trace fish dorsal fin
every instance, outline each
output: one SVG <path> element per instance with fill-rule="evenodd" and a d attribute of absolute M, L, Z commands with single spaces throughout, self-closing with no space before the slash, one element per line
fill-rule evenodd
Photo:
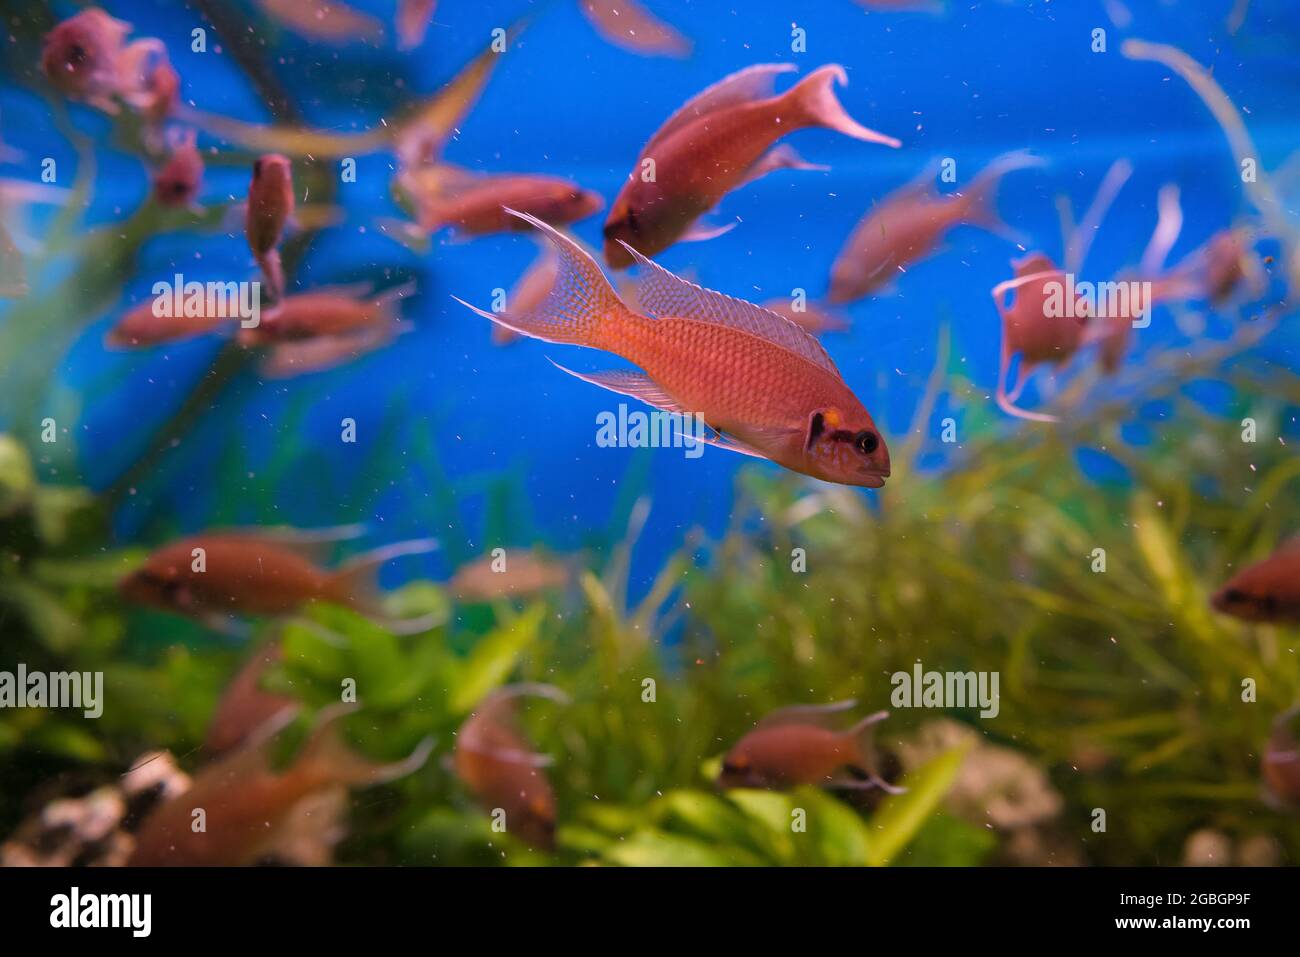
<path fill-rule="evenodd" d="M 842 727 L 842 715 L 856 706 L 856 699 L 846 699 L 841 701 L 818 705 L 795 705 L 779 709 L 766 715 L 756 724 L 755 728 L 768 728 L 792 725 L 810 725 L 833 729 Z"/>
<path fill-rule="evenodd" d="M 784 317 L 754 304 L 703 288 L 680 278 L 624 243 L 627 250 L 643 268 L 637 280 L 637 298 L 641 309 L 655 318 L 670 317 L 697 320 L 732 327 L 759 337 L 798 355 L 839 378 L 839 372 L 827 352 L 814 336 Z"/>
<path fill-rule="evenodd" d="M 647 155 L 670 134 L 700 117 L 725 108 L 771 97 L 775 91 L 775 76 L 781 73 L 795 72 L 797 68 L 791 64 L 759 64 L 742 69 L 724 78 L 693 97 L 669 117 L 646 145 L 641 155 Z"/>

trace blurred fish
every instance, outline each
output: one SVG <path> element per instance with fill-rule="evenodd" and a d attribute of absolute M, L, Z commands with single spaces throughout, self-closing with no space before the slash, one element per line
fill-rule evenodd
<path fill-rule="evenodd" d="M 296 712 L 298 702 L 292 697 L 263 690 L 261 682 L 268 668 L 281 658 L 281 650 L 278 641 L 272 640 L 254 652 L 221 695 L 208 728 L 204 743 L 204 751 L 209 756 L 216 756 L 232 750 L 244 744 L 269 722 L 289 711 Z"/>
<path fill-rule="evenodd" d="M 417 205 L 419 226 L 430 234 L 449 227 L 461 236 L 481 236 L 500 232 L 526 230 L 529 225 L 504 211 L 503 207 L 517 209 L 550 222 L 568 224 L 592 215 L 603 207 L 603 198 L 562 178 L 540 175 L 512 174 L 479 176 L 460 171 L 450 174 L 441 166 L 418 171 L 402 179 Z"/>
<path fill-rule="evenodd" d="M 1206 243 L 1170 269 L 1163 278 L 1170 292 L 1176 292 L 1183 298 L 1208 301 L 1214 307 L 1221 307 L 1240 295 L 1253 296 L 1261 293 L 1266 282 L 1259 257 L 1254 251 L 1254 230 L 1246 227 L 1236 227 L 1218 231 Z"/>
<path fill-rule="evenodd" d="M 790 299 L 782 297 L 766 301 L 762 307 L 787 319 L 814 335 L 835 331 L 843 331 L 850 327 L 846 319 L 827 310 L 811 304 L 804 304 L 802 308 L 796 308 Z"/>
<path fill-rule="evenodd" d="M 544 244 L 535 260 L 507 296 L 508 307 L 514 312 L 525 314 L 533 312 L 548 295 L 554 283 L 558 267 L 558 258 L 549 242 Z M 502 325 L 492 324 L 492 342 L 498 346 L 508 344 L 520 338 L 520 334 Z"/>
<path fill-rule="evenodd" d="M 341 739 L 337 723 L 352 709 L 348 706 L 336 706 L 318 714 L 315 729 L 290 766 L 279 772 L 271 764 L 271 750 L 293 713 L 282 713 L 264 725 L 245 746 L 222 756 L 201 768 L 189 789 L 156 808 L 142 823 L 129 864 L 136 866 L 236 866 L 254 864 L 284 838 L 286 829 L 303 824 L 294 814 L 303 801 L 340 787 L 366 787 L 398 779 L 419 769 L 427 759 L 433 743 L 425 739 L 407 759 L 391 764 L 376 764 L 355 754 Z M 194 829 L 195 810 L 203 810 L 204 830 Z M 334 826 L 333 816 L 321 815 L 318 824 Z"/>
<path fill-rule="evenodd" d="M 735 744 L 725 756 L 718 782 L 721 788 L 749 788 L 782 789 L 805 785 L 855 788 L 878 788 L 894 793 L 901 790 L 886 782 L 877 771 L 877 759 L 871 736 L 875 725 L 889 716 L 887 711 L 877 712 L 840 731 L 832 727 L 838 717 L 857 703 L 853 699 L 824 705 L 794 706 L 778 710 L 765 717 Z"/>
<path fill-rule="evenodd" d="M 405 327 L 397 322 L 387 327 L 377 325 L 362 328 L 352 332 L 281 343 L 273 347 L 260 363 L 260 374 L 267 379 L 281 379 L 325 371 L 354 360 L 390 344 Z"/>
<path fill-rule="evenodd" d="M 768 459 L 794 471 L 841 484 L 881 487 L 889 473 L 889 451 L 870 417 L 817 339 L 787 320 L 758 306 L 689 284 L 628 247 L 627 253 L 644 268 L 638 280 L 638 313 L 622 303 L 594 260 L 573 241 L 536 218 L 520 215 L 552 241 L 561 259 L 552 291 L 533 312 L 492 314 L 460 302 L 480 315 L 521 334 L 546 341 L 575 344 L 612 352 L 644 368 L 645 372 L 572 373 L 579 378 L 671 413 L 699 416 L 720 435 L 702 440 L 723 448 Z"/>
<path fill-rule="evenodd" d="M 656 18 L 636 0 L 579 0 L 580 9 L 602 37 L 612 44 L 641 54 L 683 57 L 689 54 L 692 44 L 676 30 Z"/>
<path fill-rule="evenodd" d="M 384 25 L 377 19 L 338 0 L 256 0 L 266 14 L 298 34 L 311 39 L 337 44 L 352 42 L 379 43 L 384 37 Z"/>
<path fill-rule="evenodd" d="M 825 127 L 858 139 L 898 147 L 898 141 L 861 126 L 848 115 L 834 94 L 834 84 L 848 82 L 844 69 L 837 65 L 822 66 L 782 95 L 772 95 L 776 75 L 794 70 L 793 65 L 769 64 L 742 69 L 699 94 L 674 113 L 644 147 L 604 226 L 606 262 L 613 268 L 624 268 L 634 261 L 618 240 L 650 256 L 685 238 L 706 238 L 718 231 L 696 223 L 730 191 L 778 168 L 805 168 L 809 166 L 788 149 L 773 149 L 775 142 L 791 132 L 808 127 Z"/>
<path fill-rule="evenodd" d="M 1087 303 L 1082 297 L 1078 298 L 1070 316 L 1052 317 L 1046 306 L 1053 289 L 1064 289 L 1069 285 L 1065 275 L 1045 253 L 1035 252 L 1011 263 L 1016 277 L 994 287 L 992 294 L 1002 319 L 1002 344 L 996 396 L 997 405 L 1009 414 L 1034 421 L 1047 422 L 1059 421 L 1055 416 L 1023 410 L 1015 404 L 1034 369 L 1041 364 L 1059 365 L 1069 360 L 1083 343 L 1088 315 Z M 1012 358 L 1020 354 L 1021 361 L 1016 385 L 1008 392 L 1006 384 Z M 1008 292 L 1013 294 L 1009 303 L 1005 298 Z"/>
<path fill-rule="evenodd" d="M 1005 234 L 1010 230 L 999 217 L 996 207 L 997 190 L 1002 177 L 1010 172 L 1043 165 L 1043 161 L 1024 152 L 1012 152 L 999 157 L 975 177 L 968 189 L 944 196 L 935 189 L 935 169 L 930 169 L 874 206 L 853 231 L 833 264 L 828 303 L 842 304 L 856 300 L 890 283 L 897 273 L 930 255 L 947 232 L 958 225 L 976 226 Z"/>
<path fill-rule="evenodd" d="M 409 50 L 422 45 L 436 8 L 437 0 L 399 0 L 395 16 L 399 50 Z"/>
<path fill-rule="evenodd" d="M 119 112 L 116 97 L 123 92 L 121 60 L 125 47 L 125 41 L 132 28 L 130 24 L 114 18 L 98 7 L 91 7 L 57 24 L 45 38 L 41 56 L 42 70 L 56 90 L 68 97 L 86 102 L 110 113 Z"/>
<path fill-rule="evenodd" d="M 320 568 L 311 558 L 327 538 L 315 539 L 310 531 L 261 529 L 207 532 L 179 540 L 156 550 L 143 565 L 120 582 L 119 591 L 132 602 L 221 624 L 228 615 L 291 615 L 317 600 L 348 606 L 394 631 L 425 630 L 429 624 L 423 619 L 396 622 L 387 620 L 381 607 L 382 595 L 372 577 L 380 566 L 398 557 L 435 551 L 437 543 L 428 539 L 399 542 L 354 557 L 336 569 Z"/>
<path fill-rule="evenodd" d="M 1300 707 L 1295 707 L 1277 716 L 1274 721 L 1269 741 L 1262 756 L 1261 771 L 1267 802 L 1275 806 L 1296 810 L 1300 809 L 1300 745 L 1293 730 L 1300 715 Z"/>
<path fill-rule="evenodd" d="M 170 208 L 196 208 L 196 199 L 201 187 L 205 165 L 196 145 L 196 133 L 192 130 L 188 130 L 173 139 L 170 156 L 165 164 L 153 176 L 153 193 L 157 203 Z"/>
<path fill-rule="evenodd" d="M 256 327 L 242 328 L 237 336 L 241 344 L 250 347 L 348 334 L 369 328 L 396 326 L 399 322 L 397 307 L 401 300 L 414 292 L 414 283 L 407 283 L 374 295 L 357 295 L 356 291 L 344 288 L 322 289 L 288 295 L 262 314 L 260 323 Z"/>
<path fill-rule="evenodd" d="M 572 562 L 549 559 L 533 551 L 511 549 L 499 560 L 489 555 L 459 567 L 449 582 L 449 590 L 458 600 L 466 602 L 487 602 L 503 598 L 531 596 L 547 590 L 563 588 L 574 580 L 574 571 Z"/>
<path fill-rule="evenodd" d="M 135 108 L 148 123 L 160 125 L 171 116 L 179 102 L 180 78 L 171 64 L 164 44 L 156 38 L 145 38 L 131 43 L 123 53 L 119 67 L 124 87 L 124 96 L 128 103 Z"/>
<path fill-rule="evenodd" d="M 255 161 L 247 201 L 245 234 L 250 248 L 262 270 L 265 281 L 273 297 L 278 299 L 284 296 L 284 274 L 278 247 L 285 225 L 294 212 L 295 201 L 290 161 L 281 154 L 265 154 Z"/>
<path fill-rule="evenodd" d="M 1296 536 L 1282 543 L 1271 556 L 1245 568 L 1232 577 L 1211 599 L 1212 606 L 1218 611 L 1247 621 L 1274 623 L 1300 623 L 1300 536 Z"/>
<path fill-rule="evenodd" d="M 530 742 L 517 725 L 515 709 L 520 696 L 539 696 L 561 703 L 567 703 L 567 696 L 556 687 L 528 683 L 502 687 L 488 694 L 457 732 L 453 763 L 456 775 L 488 812 L 504 811 L 506 831 L 534 847 L 553 850 L 556 819 L 556 807 L 553 789 L 543 769 L 553 761 L 548 756 L 534 753 Z"/>
<path fill-rule="evenodd" d="M 104 346 L 110 349 L 135 349 L 148 348 L 224 331 L 236 325 L 240 320 L 221 313 L 218 308 L 215 315 L 157 315 L 152 297 L 128 310 L 105 335 Z"/>

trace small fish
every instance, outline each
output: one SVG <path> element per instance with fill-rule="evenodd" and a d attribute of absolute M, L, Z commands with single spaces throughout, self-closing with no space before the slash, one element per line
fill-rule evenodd
<path fill-rule="evenodd" d="M 422 44 L 435 12 L 437 0 L 398 0 L 395 19 L 399 50 L 408 50 L 416 48 Z"/>
<path fill-rule="evenodd" d="M 1259 295 L 1266 283 L 1261 263 L 1253 247 L 1255 231 L 1243 226 L 1218 231 L 1202 246 L 1170 269 L 1163 279 L 1167 287 L 1178 294 L 1178 298 L 1207 301 L 1215 307 L 1221 307 L 1240 296 Z"/>
<path fill-rule="evenodd" d="M 1009 414 L 1034 421 L 1047 422 L 1059 421 L 1055 416 L 1023 410 L 1015 404 L 1033 370 L 1041 364 L 1059 365 L 1071 358 L 1084 342 L 1088 313 L 1086 301 L 1081 297 L 1076 301 L 1073 317 L 1053 317 L 1048 315 L 1047 302 L 1052 288 L 1066 289 L 1066 276 L 1045 253 L 1035 252 L 1011 263 L 1016 277 L 994 287 L 992 294 L 1002 319 L 1002 344 L 996 396 L 997 405 Z M 1022 357 L 1016 385 L 1008 392 L 1006 384 L 1012 358 L 1017 354 Z M 1014 293 L 1010 301 L 1005 300 L 1008 292 Z"/>
<path fill-rule="evenodd" d="M 1247 621 L 1266 623 L 1300 623 L 1300 536 L 1295 536 L 1285 542 L 1270 556 L 1241 570 L 1213 595 L 1210 603 L 1218 611 Z"/>
<path fill-rule="evenodd" d="M 366 327 L 350 333 L 286 342 L 274 346 L 260 364 L 261 375 L 267 379 L 283 379 L 329 370 L 378 350 L 391 343 L 404 327 L 396 323 L 388 327 L 378 326 Z"/>
<path fill-rule="evenodd" d="M 824 127 L 864 141 L 899 147 L 897 140 L 865 128 L 851 118 L 835 96 L 834 85 L 848 83 L 844 69 L 837 65 L 822 66 L 782 95 L 772 95 L 776 75 L 794 70 L 793 65 L 769 64 L 742 69 L 699 94 L 670 117 L 642 150 L 634 169 L 615 202 L 604 228 L 606 262 L 615 269 L 630 266 L 634 260 L 624 243 L 646 255 L 654 255 L 684 238 L 702 238 L 718 231 L 696 223 L 730 191 L 774 169 L 808 167 L 790 151 L 772 148 L 783 136 L 803 128 Z"/>
<path fill-rule="evenodd" d="M 826 332 L 843 331 L 849 328 L 849 324 L 843 317 L 812 304 L 804 304 L 802 308 L 795 308 L 794 304 L 789 298 L 777 298 L 765 302 L 762 307 L 787 319 L 815 336 Z"/>
<path fill-rule="evenodd" d="M 554 847 L 556 804 L 553 788 L 543 769 L 552 762 L 548 756 L 534 753 L 530 742 L 517 725 L 515 709 L 520 696 L 536 696 L 567 704 L 567 696 L 558 689 L 548 685 L 526 683 L 502 687 L 487 695 L 457 732 L 453 766 L 458 778 L 474 795 L 483 808 L 505 811 L 505 830 L 534 847 L 551 851 Z"/>
<path fill-rule="evenodd" d="M 253 653 L 221 695 L 208 728 L 204 743 L 204 752 L 211 757 L 228 752 L 244 744 L 269 722 L 288 711 L 297 711 L 297 699 L 263 690 L 261 683 L 267 669 L 281 659 L 281 649 L 279 643 L 273 640 Z"/>
<path fill-rule="evenodd" d="M 930 169 L 874 206 L 855 228 L 833 264 L 827 301 L 835 305 L 854 301 L 890 283 L 898 272 L 932 254 L 948 231 L 960 225 L 978 226 L 999 233 L 1009 232 L 996 211 L 996 197 L 1001 178 L 1010 172 L 1043 165 L 1043 161 L 1021 151 L 1002 155 L 975 177 L 968 189 L 944 196 L 934 187 L 935 171 Z"/>
<path fill-rule="evenodd" d="M 684 57 L 690 53 L 691 43 L 676 30 L 656 18 L 635 0 L 579 0 L 580 9 L 602 37 L 612 44 L 640 54 Z"/>
<path fill-rule="evenodd" d="M 259 6 L 271 17 L 301 36 L 334 44 L 357 42 L 379 43 L 384 37 L 384 26 L 379 20 L 338 0 L 257 0 Z"/>
<path fill-rule="evenodd" d="M 825 481 L 879 488 L 890 473 L 888 450 L 870 415 L 849 388 L 820 342 L 793 323 L 758 306 L 687 283 L 627 246 L 628 254 L 642 266 L 637 288 L 638 312 L 626 307 L 594 261 L 578 244 L 541 221 L 514 211 L 552 241 L 560 257 L 555 283 L 545 300 L 531 313 L 489 313 L 458 300 L 481 316 L 528 337 L 607 350 L 642 367 L 644 372 L 617 371 L 574 376 L 668 412 L 698 415 L 720 435 L 705 442 L 768 460 Z"/>
<path fill-rule="evenodd" d="M 227 316 L 191 315 L 160 316 L 155 313 L 153 299 L 148 299 L 127 311 L 105 335 L 104 346 L 110 349 L 133 349 L 148 348 L 224 331 L 239 320 Z"/>
<path fill-rule="evenodd" d="M 284 228 L 294 211 L 295 203 L 290 160 L 279 154 L 265 154 L 255 161 L 248 196 L 246 216 L 246 236 L 249 246 L 261 269 L 272 296 L 278 299 L 284 295 L 284 276 L 278 247 Z"/>
<path fill-rule="evenodd" d="M 440 177 L 435 189 L 423 188 L 420 170 L 405 180 L 416 202 L 420 227 L 430 234 L 449 227 L 465 237 L 528 229 L 527 224 L 503 211 L 503 207 L 521 210 L 549 222 L 568 224 L 593 215 L 603 207 L 603 199 L 598 195 L 562 178 L 534 175 L 498 175 L 478 176 L 467 174 Z M 443 168 L 435 168 L 433 172 L 444 173 Z"/>
<path fill-rule="evenodd" d="M 42 70 L 56 90 L 68 97 L 86 102 L 110 113 L 118 112 L 117 96 L 122 92 L 121 64 L 126 38 L 133 29 L 129 23 L 113 18 L 101 8 L 91 7 L 57 24 L 45 38 L 41 58 Z"/>
<path fill-rule="evenodd" d="M 407 283 L 376 295 L 360 296 L 347 289 L 323 289 L 288 295 L 262 314 L 260 323 L 255 327 L 241 329 L 238 336 L 240 344 L 248 347 L 350 334 L 369 328 L 396 326 L 400 321 L 397 312 L 398 303 L 414 291 L 414 283 Z"/>
<path fill-rule="evenodd" d="M 119 67 L 124 98 L 149 124 L 160 125 L 170 117 L 179 103 L 180 78 L 171 64 L 164 44 L 156 38 L 144 38 L 129 44 L 123 53 Z"/>
<path fill-rule="evenodd" d="M 734 745 L 724 758 L 717 784 L 724 789 L 737 788 L 783 789 L 806 785 L 865 789 L 875 787 L 894 794 L 902 790 L 885 781 L 877 771 L 875 749 L 871 739 L 874 726 L 890 714 L 886 711 L 877 712 L 842 730 L 833 727 L 838 717 L 855 705 L 856 701 L 849 700 L 825 705 L 795 706 L 781 709 L 768 715 Z"/>
<path fill-rule="evenodd" d="M 392 764 L 377 764 L 361 757 L 344 744 L 337 725 L 353 707 L 337 705 L 318 714 L 314 730 L 290 766 L 279 772 L 272 767 L 272 752 L 282 730 L 294 715 L 285 711 L 266 723 L 244 746 L 219 757 L 201 768 L 189 789 L 160 805 L 145 818 L 136 837 L 136 846 L 128 862 L 132 866 L 239 866 L 253 864 L 276 848 L 290 830 L 303 825 L 296 813 L 303 803 L 331 790 L 378 785 L 411 774 L 424 764 L 433 746 L 426 738 L 408 758 Z M 194 829 L 194 811 L 203 810 L 205 829 Z M 320 815 L 318 821 L 334 826 L 333 815 Z"/>
<path fill-rule="evenodd" d="M 1270 737 L 1261 759 L 1261 773 L 1267 802 L 1275 806 L 1295 810 L 1300 809 L 1300 745 L 1293 730 L 1300 715 L 1300 706 L 1279 714 L 1274 721 Z"/>
<path fill-rule="evenodd" d="M 544 243 L 539 255 L 510 292 L 506 300 L 512 310 L 519 313 L 528 314 L 535 310 L 549 293 L 554 283 L 558 267 L 558 257 L 549 243 Z M 520 338 L 519 334 L 502 325 L 492 324 L 492 342 L 499 346 L 506 345 Z"/>
<path fill-rule="evenodd" d="M 170 208 L 195 208 L 197 196 L 201 188 L 205 165 L 196 145 L 196 134 L 192 129 L 173 138 L 169 159 L 153 176 L 153 193 L 157 203 Z"/>
<path fill-rule="evenodd" d="M 465 602 L 487 602 L 503 598 L 530 596 L 551 589 L 563 588 L 574 580 L 572 563 L 548 559 L 534 552 L 510 549 L 500 561 L 492 556 L 487 556 L 459 567 L 449 583 L 449 590 L 459 600 Z"/>
<path fill-rule="evenodd" d="M 435 541 L 424 539 L 391 544 L 352 558 L 337 569 L 324 569 L 313 562 L 312 556 L 328 539 L 327 534 L 291 530 L 261 529 L 208 532 L 179 540 L 157 550 L 119 584 L 120 593 L 134 603 L 216 622 L 230 615 L 291 615 L 317 600 L 348 606 L 394 630 L 423 630 L 428 625 L 420 619 L 403 622 L 387 622 L 381 607 L 381 596 L 372 576 L 379 566 L 400 556 L 428 553 L 438 547 Z"/>

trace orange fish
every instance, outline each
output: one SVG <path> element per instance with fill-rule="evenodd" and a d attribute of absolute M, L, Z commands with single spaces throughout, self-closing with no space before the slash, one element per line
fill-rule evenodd
<path fill-rule="evenodd" d="M 1008 229 L 998 216 L 996 205 L 997 189 L 1002 177 L 1013 171 L 1042 165 L 1042 161 L 1021 151 L 1001 156 L 975 177 L 968 189 L 947 195 L 940 194 L 934 186 L 935 170 L 929 170 L 873 207 L 852 232 L 833 265 L 827 302 L 841 304 L 856 300 L 891 282 L 895 274 L 930 255 L 948 231 L 959 225 L 977 226 L 1001 233 Z"/>
<path fill-rule="evenodd" d="M 538 256 L 508 295 L 507 302 L 512 311 L 527 314 L 536 309 L 549 293 L 555 281 L 558 259 L 549 243 L 545 243 Z M 492 328 L 492 342 L 497 345 L 505 345 L 517 340 L 521 336 L 505 326 L 494 324 Z"/>
<path fill-rule="evenodd" d="M 182 539 L 161 548 L 148 557 L 143 565 L 120 582 L 120 591 L 131 602 L 216 622 L 229 615 L 291 615 L 314 601 L 325 601 L 351 607 L 396 630 L 425 630 L 427 621 L 387 622 L 380 606 L 381 597 L 371 576 L 383 564 L 398 557 L 431 552 L 438 545 L 427 539 L 394 543 L 357 556 L 336 569 L 324 569 L 312 562 L 312 553 L 320 548 L 332 531 L 312 533 L 286 530 L 264 529 L 244 531 L 213 531 Z"/>
<path fill-rule="evenodd" d="M 142 823 L 129 864 L 135 866 L 236 866 L 252 864 L 276 848 L 294 822 L 295 812 L 305 802 L 337 788 L 370 786 L 398 779 L 419 769 L 427 759 L 433 743 L 425 739 L 407 759 L 383 766 L 362 758 L 345 745 L 339 735 L 338 722 L 352 707 L 336 706 L 320 713 L 313 733 L 289 767 L 279 772 L 272 767 L 273 745 L 293 714 L 286 711 L 265 724 L 245 746 L 216 759 L 197 772 L 190 788 L 155 808 Z M 202 819 L 203 829 L 194 826 Z"/>
<path fill-rule="evenodd" d="M 537 696 L 567 704 L 567 697 L 559 689 L 539 684 L 518 684 L 500 688 L 487 695 L 457 732 L 453 763 L 456 774 L 483 807 L 493 813 L 504 812 L 506 833 L 515 835 L 535 848 L 553 850 L 556 819 L 555 795 L 543 768 L 552 762 L 550 757 L 534 753 L 531 744 L 516 724 L 515 709 L 520 696 Z"/>
<path fill-rule="evenodd" d="M 500 557 L 487 556 L 459 567 L 449 583 L 450 592 L 459 600 L 467 602 L 488 602 L 500 598 L 530 596 L 547 590 L 565 587 L 573 580 L 573 569 L 569 563 L 548 559 L 532 551 L 510 549 Z"/>
<path fill-rule="evenodd" d="M 60 23 L 45 37 L 41 60 L 42 69 L 53 86 L 65 96 L 84 101 L 111 113 L 116 113 L 118 109 L 115 97 L 122 92 L 121 60 L 125 47 L 125 40 L 132 28 L 130 24 L 114 18 L 98 7 L 91 7 Z"/>
<path fill-rule="evenodd" d="M 1071 311 L 1073 316 L 1049 316 L 1048 302 L 1055 290 L 1064 290 L 1068 285 L 1067 277 L 1046 254 L 1036 251 L 1012 263 L 1016 278 L 999 284 L 992 293 L 1002 319 L 1003 336 L 996 397 L 999 407 L 1009 414 L 1035 421 L 1056 422 L 1058 417 L 1025 411 L 1014 404 L 1035 368 L 1042 364 L 1059 365 L 1069 360 L 1084 342 L 1087 313 L 1086 302 L 1080 297 Z M 1022 358 L 1016 386 L 1008 392 L 1006 382 L 1012 357 L 1018 353 Z M 1009 303 L 1005 300 L 1008 292 L 1014 293 Z"/>
<path fill-rule="evenodd" d="M 260 374 L 267 379 L 282 379 L 329 370 L 389 345 L 404 326 L 395 322 L 392 326 L 369 326 L 350 333 L 287 342 L 274 346 L 259 364 Z"/>
<path fill-rule="evenodd" d="M 439 178 L 435 189 L 428 189 L 421 181 L 422 171 L 417 170 L 403 179 L 417 203 L 420 228 L 431 233 L 450 227 L 459 235 L 476 236 L 527 229 L 526 224 L 504 212 L 503 207 L 518 209 L 550 222 L 566 224 L 591 216 L 603 206 L 603 198 L 561 178 L 533 175 L 495 175 L 479 176 L 457 172 L 449 174 L 445 167 L 433 167 Z"/>
<path fill-rule="evenodd" d="M 112 349 L 130 349 L 147 348 L 223 331 L 239 321 L 226 316 L 188 315 L 160 316 L 155 313 L 153 299 L 141 303 L 126 312 L 107 333 L 104 340 L 105 346 Z"/>
<path fill-rule="evenodd" d="M 750 67 L 728 77 L 686 102 L 656 133 L 642 151 L 635 168 L 615 201 L 604 228 L 606 262 L 615 269 L 630 266 L 634 259 L 622 243 L 650 256 L 683 239 L 704 239 L 719 231 L 696 223 L 731 190 L 778 168 L 807 168 L 789 149 L 773 149 L 776 141 L 796 130 L 812 127 L 829 128 L 861 140 L 898 147 L 898 141 L 863 127 L 850 117 L 836 98 L 834 85 L 848 82 L 844 69 L 837 65 L 822 66 L 782 95 L 772 95 L 776 75 L 796 69 L 790 65 L 773 64 Z"/>
<path fill-rule="evenodd" d="M 635 0 L 579 0 L 580 9 L 602 37 L 612 44 L 641 54 L 683 57 L 690 53 L 691 43 L 674 29 L 656 18 Z"/>
<path fill-rule="evenodd" d="M 294 211 L 295 203 L 290 160 L 279 154 L 265 154 L 255 161 L 248 196 L 246 216 L 246 237 L 273 297 L 278 299 L 284 295 L 284 276 L 278 247 L 284 228 Z"/>
<path fill-rule="evenodd" d="M 1281 807 L 1300 810 L 1300 746 L 1293 730 L 1300 715 L 1300 706 L 1280 714 L 1274 721 L 1272 731 L 1261 761 L 1261 773 L 1268 803 Z"/>
<path fill-rule="evenodd" d="M 787 319 L 814 335 L 835 331 L 845 331 L 848 327 L 848 323 L 844 318 L 829 311 L 810 304 L 803 304 L 802 308 L 796 308 L 792 300 L 785 298 L 777 298 L 765 302 L 762 307 Z"/>
<path fill-rule="evenodd" d="M 1271 556 L 1245 568 L 1232 577 L 1212 598 L 1211 603 L 1217 611 L 1248 621 L 1278 623 L 1300 623 L 1300 535 L 1283 543 Z"/>
<path fill-rule="evenodd" d="M 852 392 L 819 341 L 789 320 L 752 304 L 685 282 L 629 247 L 627 251 L 642 267 L 637 290 L 638 312 L 626 307 L 592 258 L 570 239 L 534 217 L 519 214 L 552 241 L 560 257 L 556 280 L 546 299 L 533 312 L 493 314 L 462 303 L 480 315 L 519 333 L 546 341 L 575 344 L 613 352 L 646 370 L 571 375 L 671 413 L 697 415 L 720 435 L 703 441 L 775 462 L 789 469 L 827 481 L 870 487 L 882 487 L 890 471 L 888 450 L 870 415 Z"/>
<path fill-rule="evenodd" d="M 252 655 L 221 695 L 207 731 L 203 750 L 212 757 L 232 750 L 242 745 L 270 721 L 290 710 L 296 710 L 297 704 L 295 698 L 262 690 L 261 681 L 268 668 L 280 659 L 281 651 L 278 641 L 271 641 Z"/>
<path fill-rule="evenodd" d="M 322 289 L 286 296 L 263 314 L 258 326 L 240 329 L 239 342 L 247 347 L 341 335 L 376 326 L 386 327 L 398 324 L 397 304 L 414 291 L 414 285 L 409 283 L 385 291 L 377 296 L 361 297 L 342 289 Z"/>
<path fill-rule="evenodd" d="M 721 788 L 748 788 L 783 789 L 806 785 L 854 788 L 879 788 L 895 794 L 901 790 L 883 780 L 876 768 L 876 757 L 871 735 L 875 725 L 889 716 L 887 711 L 877 712 L 840 731 L 833 727 L 838 716 L 855 705 L 853 699 L 826 705 L 788 707 L 769 714 L 736 743 L 725 756 L 718 782 Z"/>
<path fill-rule="evenodd" d="M 423 42 L 435 11 L 437 0 L 398 0 L 395 18 L 399 50 L 409 50 L 419 46 Z"/>
<path fill-rule="evenodd" d="M 119 68 L 124 88 L 123 97 L 136 109 L 146 121 L 155 125 L 163 123 L 175 110 L 179 102 L 180 78 L 170 63 L 165 45 L 157 38 L 144 38 L 131 43 L 123 53 Z"/>
<path fill-rule="evenodd" d="M 164 166 L 155 173 L 153 180 L 153 190 L 155 198 L 161 205 L 173 208 L 193 208 L 201 186 L 204 169 L 204 162 L 196 146 L 196 134 L 190 129 L 173 141 L 170 157 Z"/>

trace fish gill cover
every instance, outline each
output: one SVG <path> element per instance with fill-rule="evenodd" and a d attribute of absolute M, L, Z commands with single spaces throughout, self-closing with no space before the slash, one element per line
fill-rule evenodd
<path fill-rule="evenodd" d="M 1300 858 L 1300 538 L 1299 142 L 1300 12 L 1288 0 L 1176 3 L 688 3 L 671 0 L 138 2 L 5 4 L 0 26 L 0 864 L 956 865 L 1295 864 Z"/>

